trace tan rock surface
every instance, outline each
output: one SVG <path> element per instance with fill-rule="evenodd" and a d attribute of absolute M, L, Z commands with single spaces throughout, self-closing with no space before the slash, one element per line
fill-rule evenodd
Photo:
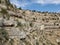
<path fill-rule="evenodd" d="M 0 1 L 5 3 L 3 3 L 3 7 L 1 2 L 0 4 L 0 45 L 60 45 L 60 13 L 51 13 L 47 12 L 43 13 L 43 12 L 38 13 L 40 12 L 35 12 L 28 10 L 20 10 L 16 8 L 15 7 L 13 4 L 11 8 L 11 4 L 8 5 L 10 6 L 6 5 L 6 3 L 7 5 L 6 0 L 1 1 L 3 0 Z M 8 0 L 7 1 L 8 3 Z M 9 8 L 6 8 L 7 7 Z"/>

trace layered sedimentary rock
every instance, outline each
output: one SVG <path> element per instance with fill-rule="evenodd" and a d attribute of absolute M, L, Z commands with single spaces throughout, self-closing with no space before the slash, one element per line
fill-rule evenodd
<path fill-rule="evenodd" d="M 43 12 L 45 13 L 41 12 L 33 12 L 29 10 L 20 10 L 16 8 L 12 5 L 10 4 L 9 0 L 0 0 L 1 4 L 0 2 L 0 45 L 60 45 L 60 13 L 53 13 Z M 3 3 L 3 7 L 2 5 Z"/>

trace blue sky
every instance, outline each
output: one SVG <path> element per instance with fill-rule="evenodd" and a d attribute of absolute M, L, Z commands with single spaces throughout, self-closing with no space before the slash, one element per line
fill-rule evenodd
<path fill-rule="evenodd" d="M 26 9 L 39 11 L 44 12 L 42 11 L 54 12 L 60 12 L 60 0 L 10 0 L 10 2 L 18 7 L 21 7 L 22 9 Z"/>

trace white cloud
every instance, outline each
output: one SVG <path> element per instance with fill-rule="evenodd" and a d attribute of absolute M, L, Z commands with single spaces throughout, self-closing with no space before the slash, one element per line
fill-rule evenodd
<path fill-rule="evenodd" d="M 53 2 L 53 3 L 60 4 L 60 0 L 56 0 L 54 1 Z"/>
<path fill-rule="evenodd" d="M 30 4 L 34 3 L 43 4 L 60 4 L 60 0 L 10 0 L 11 2 L 12 3 L 16 5 L 18 7 L 25 7 Z"/>
<path fill-rule="evenodd" d="M 56 11 L 59 13 L 60 13 L 60 10 Z"/>
<path fill-rule="evenodd" d="M 35 3 L 44 4 L 60 4 L 60 0 L 35 0 Z"/>
<path fill-rule="evenodd" d="M 18 7 L 25 7 L 28 3 L 17 1 L 19 0 L 10 0 L 12 4 L 16 5 Z"/>

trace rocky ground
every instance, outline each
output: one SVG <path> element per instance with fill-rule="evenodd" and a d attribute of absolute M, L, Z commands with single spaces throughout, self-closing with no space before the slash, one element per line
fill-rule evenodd
<path fill-rule="evenodd" d="M 18 9 L 13 5 L 9 3 L 6 3 L 10 1 L 8 0 L 2 0 L 4 1 L 1 0 L 0 7 L 0 45 L 60 45 L 60 13 L 56 13 L 46 12 L 36 12 L 38 11 L 34 12 L 36 11 L 26 10 L 22 10 Z M 3 2 L 5 3 L 2 3 Z"/>

